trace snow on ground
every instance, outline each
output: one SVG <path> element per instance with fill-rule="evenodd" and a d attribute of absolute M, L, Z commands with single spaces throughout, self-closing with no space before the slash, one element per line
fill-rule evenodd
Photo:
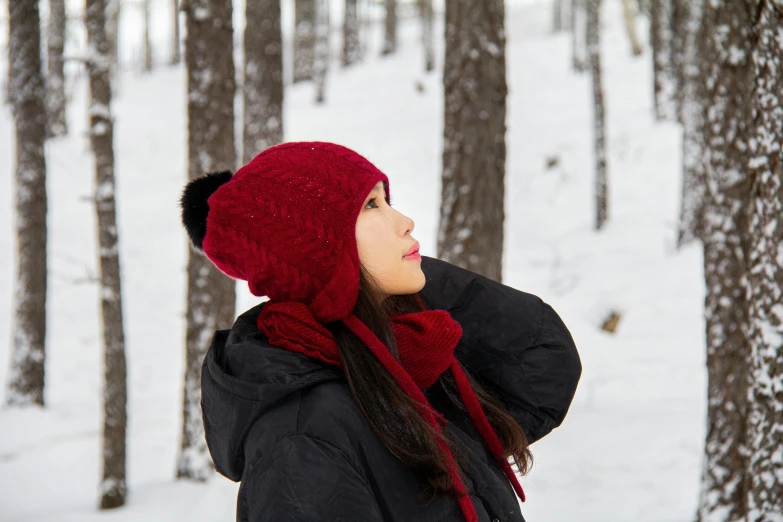
<path fill-rule="evenodd" d="M 571 72 L 569 35 L 550 33 L 551 9 L 548 1 L 511 0 L 507 11 L 509 112 L 505 283 L 538 295 L 555 307 L 570 328 L 580 350 L 585 371 L 565 424 L 532 447 L 537 462 L 523 483 L 529 498 L 522 508 L 528 521 L 689 522 L 696 507 L 706 400 L 702 306 L 704 292 L 700 248 L 674 249 L 679 193 L 679 129 L 652 121 L 650 55 L 632 59 L 617 1 L 605 2 L 603 46 L 609 141 L 610 224 L 600 233 L 593 232 L 591 95 L 587 76 Z M 79 80 L 69 112 L 72 135 L 48 144 L 50 275 L 46 410 L 0 410 L 0 511 L 3 522 L 166 521 L 233 521 L 237 485 L 217 475 L 206 484 L 176 483 L 173 478 L 179 435 L 183 365 L 186 240 L 179 223 L 177 200 L 186 178 L 185 75 L 181 68 L 161 68 L 148 77 L 126 72 L 115 104 L 118 205 L 129 383 L 128 506 L 106 514 L 95 511 L 100 464 L 102 362 L 100 344 L 95 217 L 89 199 L 94 182 L 86 134 L 85 83 Z M 373 53 L 362 66 L 333 72 L 329 80 L 326 106 L 313 105 L 313 85 L 296 85 L 286 90 L 286 140 L 315 139 L 341 142 L 365 154 L 390 176 L 395 206 L 416 220 L 414 234 L 426 255 L 435 255 L 442 132 L 441 72 L 424 75 L 416 22 L 401 26 L 401 44 L 397 56 L 378 58 L 379 31 L 369 39 Z M 0 296 L 0 361 L 8 361 L 15 262 L 13 218 L 13 131 L 8 106 L 0 110 L 0 252 Z M 616 335 L 604 334 L 599 327 L 605 315 L 615 309 L 624 314 Z M 254 298 L 240 285 L 238 312 L 253 306 Z M 559 156 L 559 166 L 546 169 L 548 156 Z M 8 365 L 0 363 L 0 383 L 4 384 Z"/>

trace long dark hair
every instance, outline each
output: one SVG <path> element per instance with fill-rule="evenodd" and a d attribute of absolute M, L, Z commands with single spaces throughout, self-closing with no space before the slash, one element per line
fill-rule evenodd
<path fill-rule="evenodd" d="M 348 384 L 355 400 L 379 438 L 389 450 L 412 470 L 417 478 L 426 506 L 439 494 L 446 494 L 458 499 L 459 494 L 448 473 L 448 461 L 445 453 L 438 444 L 438 440 L 445 441 L 454 456 L 460 471 L 464 470 L 464 455 L 457 446 L 423 419 L 416 408 L 414 401 L 402 390 L 393 377 L 360 339 L 339 320 L 326 325 L 334 335 L 339 349 Z M 354 312 L 399 360 L 399 356 L 389 312 L 416 312 L 422 310 L 417 294 L 390 296 L 380 300 L 376 283 L 362 266 L 360 274 L 360 289 Z M 532 457 L 527 439 L 522 429 L 501 403 L 481 386 L 465 367 L 460 363 L 490 423 L 502 444 L 507 458 L 511 456 L 520 474 L 527 474 L 532 464 Z M 433 386 L 441 386 L 455 406 L 467 415 L 450 372 L 445 371 Z"/>

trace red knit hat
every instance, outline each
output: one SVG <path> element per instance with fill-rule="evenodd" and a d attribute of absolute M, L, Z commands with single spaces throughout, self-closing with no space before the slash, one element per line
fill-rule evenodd
<path fill-rule="evenodd" d="M 247 281 L 251 292 L 257 296 L 269 296 L 270 300 L 304 302 L 318 321 L 322 323 L 342 319 L 350 314 L 358 297 L 359 279 L 359 262 L 355 231 L 356 223 L 365 198 L 379 181 L 384 181 L 387 202 L 390 196 L 387 176 L 361 155 L 340 145 L 322 142 L 290 142 L 266 149 L 238 171 L 208 198 L 209 210 L 201 249 L 219 269 L 231 277 Z"/>

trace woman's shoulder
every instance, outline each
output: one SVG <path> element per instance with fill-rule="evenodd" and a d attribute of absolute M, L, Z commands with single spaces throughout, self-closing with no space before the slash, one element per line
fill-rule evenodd
<path fill-rule="evenodd" d="M 312 439 L 339 449 L 350 461 L 355 461 L 355 455 L 361 441 L 365 439 L 371 429 L 355 401 L 345 380 L 332 380 L 321 382 L 300 391 L 265 414 L 253 427 L 247 438 L 246 457 L 248 461 L 259 459 L 269 449 L 283 439 L 293 437 Z"/>

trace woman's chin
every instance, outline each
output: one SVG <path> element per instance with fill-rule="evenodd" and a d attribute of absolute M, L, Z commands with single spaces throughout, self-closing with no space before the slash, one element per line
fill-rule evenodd
<path fill-rule="evenodd" d="M 412 281 L 413 290 L 409 293 L 416 293 L 420 291 L 424 288 L 426 282 L 426 278 L 423 272 L 420 267 L 416 270 L 416 274 L 415 281 Z"/>

